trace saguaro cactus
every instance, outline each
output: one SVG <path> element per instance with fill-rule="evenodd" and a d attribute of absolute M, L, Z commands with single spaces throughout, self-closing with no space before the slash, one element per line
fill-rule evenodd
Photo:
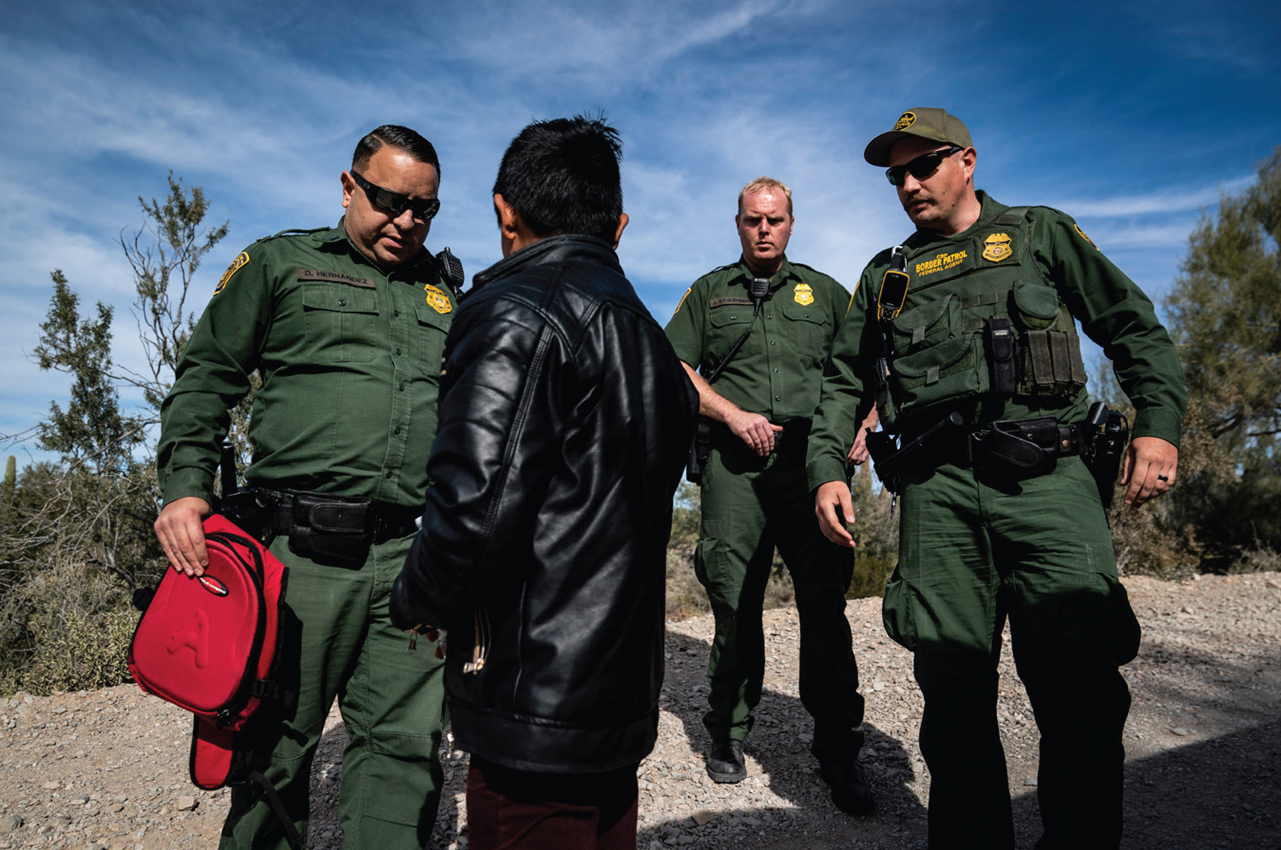
<path fill-rule="evenodd" d="M 6 462 L 5 473 L 3 481 L 3 489 L 0 493 L 0 509 L 7 509 L 11 506 L 16 490 L 16 459 L 14 455 L 9 455 Z"/>

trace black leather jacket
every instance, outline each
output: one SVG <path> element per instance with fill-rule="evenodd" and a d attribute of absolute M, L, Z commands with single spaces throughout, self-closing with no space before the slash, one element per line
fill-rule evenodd
<path fill-rule="evenodd" d="M 515 769 L 556 773 L 603 771 L 636 764 L 649 753 L 657 736 L 657 700 L 663 675 L 665 565 L 673 499 L 692 439 L 698 400 L 662 329 L 639 300 L 608 244 L 590 237 L 570 235 L 539 240 L 478 275 L 452 326 L 447 347 L 437 436 L 428 466 L 429 479 L 423 526 L 391 597 L 392 620 L 399 626 L 442 625 L 449 628 L 446 679 L 454 734 L 460 748 Z"/>

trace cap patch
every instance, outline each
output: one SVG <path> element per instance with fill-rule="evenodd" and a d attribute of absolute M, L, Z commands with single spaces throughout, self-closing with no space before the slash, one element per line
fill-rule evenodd
<path fill-rule="evenodd" d="M 916 123 L 917 117 L 913 112 L 909 111 L 902 114 L 894 126 L 892 131 L 902 131 Z"/>
<path fill-rule="evenodd" d="M 222 291 L 235 273 L 241 268 L 248 263 L 250 258 L 246 252 L 241 252 L 233 261 L 221 277 L 215 287 L 213 294 L 216 295 Z"/>
<path fill-rule="evenodd" d="M 1094 243 L 1092 239 L 1082 231 L 1080 227 L 1074 223 L 1074 228 L 1079 235 L 1086 241 L 1098 250 L 1098 246 Z"/>
<path fill-rule="evenodd" d="M 441 314 L 449 314 L 452 310 L 452 305 L 446 295 L 439 288 L 427 283 L 424 287 L 426 294 L 426 303 Z"/>
<path fill-rule="evenodd" d="M 804 283 L 799 283 L 795 286 L 794 293 L 794 301 L 803 306 L 807 306 L 814 303 L 814 297 L 812 287 Z"/>
<path fill-rule="evenodd" d="M 1011 237 L 1005 233 L 996 233 L 991 235 L 984 240 L 984 249 L 982 253 L 983 258 L 995 262 L 999 262 L 1011 256 L 1012 252 Z"/>

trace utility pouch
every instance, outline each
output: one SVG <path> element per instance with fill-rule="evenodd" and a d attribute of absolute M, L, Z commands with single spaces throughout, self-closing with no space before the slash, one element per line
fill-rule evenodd
<path fill-rule="evenodd" d="M 1015 395 L 1017 383 L 1018 344 L 1007 317 L 993 316 L 986 321 L 984 334 L 989 364 L 991 388 L 992 394 L 999 398 L 1007 398 Z"/>
<path fill-rule="evenodd" d="M 299 492 L 293 495 L 292 515 L 289 531 L 289 548 L 296 554 L 327 565 L 357 568 L 366 560 L 372 539 L 372 517 L 370 500 L 366 498 L 343 498 L 315 492 Z"/>
<path fill-rule="evenodd" d="M 699 416 L 694 439 L 691 444 L 687 461 L 686 478 L 695 485 L 701 484 L 706 463 L 710 455 L 710 420 L 704 416 Z"/>
<path fill-rule="evenodd" d="M 1034 475 L 1048 472 L 1054 467 L 1057 454 L 1053 449 L 1044 448 L 1042 444 L 1048 443 L 1052 445 L 1059 432 L 1057 420 L 1052 416 L 1033 419 L 993 422 L 991 430 L 975 438 L 985 459 L 998 462 L 1020 472 Z"/>
<path fill-rule="evenodd" d="M 1079 337 L 1074 333 L 1051 330 L 1031 330 L 1026 333 L 1020 391 L 1020 395 L 1072 398 L 1086 385 L 1086 377 L 1080 347 Z"/>

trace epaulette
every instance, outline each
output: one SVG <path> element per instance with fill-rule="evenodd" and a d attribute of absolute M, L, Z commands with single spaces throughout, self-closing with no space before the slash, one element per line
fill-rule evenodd
<path fill-rule="evenodd" d="M 1009 207 L 995 218 L 995 223 L 1000 226 L 1015 226 L 1023 223 L 1032 209 L 1030 206 L 1017 206 L 1015 207 Z"/>
<path fill-rule="evenodd" d="M 789 260 L 791 266 L 805 269 L 817 275 L 835 280 L 832 276 L 807 264 L 797 262 Z"/>
<path fill-rule="evenodd" d="M 256 240 L 256 244 L 273 239 L 286 236 L 305 235 L 331 230 L 330 226 L 310 229 L 288 229 L 272 235 L 262 237 Z"/>

